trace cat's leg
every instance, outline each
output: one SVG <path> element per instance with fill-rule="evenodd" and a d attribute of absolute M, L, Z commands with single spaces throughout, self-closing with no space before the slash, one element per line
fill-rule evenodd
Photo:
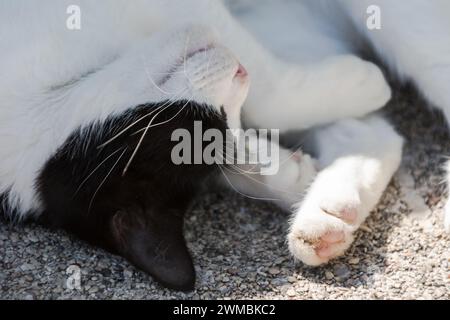
<path fill-rule="evenodd" d="M 411 80 L 429 101 L 432 105 L 441 108 L 450 124 L 450 2 L 445 0 L 424 1 L 420 0 L 397 1 L 383 0 L 375 1 L 381 11 L 381 29 L 371 31 L 366 28 L 367 8 L 374 1 L 366 0 L 341 0 L 342 3 L 349 12 L 357 26 L 373 44 L 380 55 L 388 63 L 392 70 L 405 80 Z M 450 233 L 450 203 L 447 203 L 446 210 L 445 227 Z M 450 177 L 448 179 L 450 185 Z"/>
<path fill-rule="evenodd" d="M 253 81 L 248 100 L 243 110 L 244 118 L 250 125 L 267 128 L 276 128 L 283 131 L 292 130 L 307 129 L 317 125 L 329 123 L 337 120 L 364 116 L 384 106 L 391 97 L 391 91 L 380 69 L 375 65 L 352 55 L 331 57 L 315 64 L 307 65 L 281 65 L 277 68 L 267 69 L 263 72 L 257 69 L 253 74 Z"/>
<path fill-rule="evenodd" d="M 380 108 L 390 99 L 390 89 L 378 67 L 353 55 L 336 56 L 313 64 L 297 64 L 287 63 L 279 59 L 262 44 L 231 14 L 221 1 L 199 0 L 188 0 L 184 1 L 140 0 L 133 7 L 133 11 L 145 27 L 149 29 L 159 20 L 161 27 L 173 28 L 173 17 L 177 17 L 177 24 L 201 24 L 215 28 L 221 43 L 230 48 L 249 72 L 252 83 L 244 110 L 246 123 L 251 126 L 285 130 L 294 129 L 303 129 L 345 118 L 363 116 Z M 337 42 L 330 38 L 330 42 Z"/>
<path fill-rule="evenodd" d="M 403 143 L 402 139 L 385 120 L 377 116 L 370 116 L 359 120 L 344 120 L 314 132 L 312 140 L 318 154 L 318 160 L 323 170 L 318 173 L 317 177 L 310 187 L 303 201 L 299 204 L 294 216 L 288 237 L 289 248 L 294 257 L 309 265 L 320 265 L 344 253 L 349 247 L 353 241 L 353 234 L 368 216 L 375 207 L 400 163 Z"/>
<path fill-rule="evenodd" d="M 249 94 L 243 111 L 245 120 L 248 125 L 254 127 L 273 128 L 282 130 L 310 128 L 315 125 L 328 123 L 340 119 L 363 116 L 380 108 L 390 99 L 390 89 L 378 67 L 353 55 L 346 55 L 334 56 L 313 64 L 293 64 L 284 62 L 276 57 L 233 17 L 220 1 L 197 1 L 194 7 L 198 10 L 204 10 L 204 14 L 198 14 L 194 16 L 204 16 L 198 23 L 206 23 L 215 27 L 222 42 L 233 51 L 249 72 L 251 83 Z"/>

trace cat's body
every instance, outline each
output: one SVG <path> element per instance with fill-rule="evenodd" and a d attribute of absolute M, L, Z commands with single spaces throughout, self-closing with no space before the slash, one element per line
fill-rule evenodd
<path fill-rule="evenodd" d="M 309 156 L 281 150 L 282 165 L 275 176 L 259 176 L 227 173 L 225 181 L 241 193 L 261 198 L 278 199 L 281 206 L 296 208 L 288 240 L 292 255 L 308 264 L 317 265 L 343 253 L 352 244 L 352 235 L 376 204 L 400 162 L 402 140 L 384 119 L 372 113 L 383 107 L 390 97 L 390 89 L 378 67 L 354 55 L 370 43 L 396 76 L 404 80 L 412 80 L 430 101 L 450 117 L 450 5 L 444 0 L 376 1 L 382 12 L 381 30 L 368 30 L 366 25 L 368 1 L 347 0 L 327 1 L 288 0 L 280 1 L 228 1 L 235 19 L 221 2 L 205 0 L 172 0 L 38 1 L 0 0 L 0 190 L 6 212 L 15 217 L 34 216 L 49 225 L 72 231 L 82 238 L 121 254 L 168 286 L 184 289 L 192 287 L 195 273 L 182 236 L 182 216 L 203 182 L 218 170 L 215 166 L 179 167 L 170 162 L 170 132 L 179 127 L 191 130 L 193 120 L 202 120 L 206 128 L 240 128 L 240 109 L 249 92 L 242 113 L 247 126 L 279 129 L 283 132 L 315 128 L 310 136 L 321 171 L 316 175 L 315 165 Z M 67 8 L 76 4 L 81 10 L 81 30 L 67 29 Z M 252 81 L 250 87 L 248 76 L 240 63 L 248 69 Z"/>

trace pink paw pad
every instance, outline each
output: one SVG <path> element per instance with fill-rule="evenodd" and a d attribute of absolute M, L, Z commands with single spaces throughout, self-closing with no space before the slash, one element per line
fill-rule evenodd
<path fill-rule="evenodd" d="M 345 240 L 345 236 L 343 232 L 341 231 L 332 231 L 334 232 L 329 232 L 320 238 L 320 243 L 316 246 L 315 250 L 317 255 L 321 258 L 328 258 L 332 257 L 335 253 L 333 246 L 335 244 L 341 243 Z"/>
<path fill-rule="evenodd" d="M 354 208 L 344 208 L 346 209 L 342 210 L 340 215 L 343 220 L 349 223 L 354 223 L 357 219 L 358 213 L 356 209 Z"/>

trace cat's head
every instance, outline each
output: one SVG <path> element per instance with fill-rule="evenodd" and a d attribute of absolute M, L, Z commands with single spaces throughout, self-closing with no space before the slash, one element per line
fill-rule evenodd
<path fill-rule="evenodd" d="M 195 121 L 202 121 L 202 132 L 212 128 L 220 130 L 224 134 L 227 129 L 240 127 L 240 109 L 245 99 L 249 84 L 248 75 L 235 56 L 226 48 L 220 45 L 208 29 L 193 27 L 154 39 L 159 43 L 157 52 L 148 51 L 148 56 L 142 57 L 142 61 L 132 61 L 132 66 L 142 75 L 135 78 L 141 83 L 134 83 L 131 76 L 129 85 L 136 93 L 136 86 L 145 91 L 141 95 L 149 98 L 138 105 L 131 105 L 125 111 L 113 114 L 103 121 L 94 121 L 77 129 L 48 161 L 41 172 L 38 181 L 39 196 L 45 210 L 41 217 L 43 222 L 51 226 L 65 229 L 94 244 L 99 245 L 124 256 L 140 268 L 148 272 L 166 286 L 177 289 L 192 289 L 195 279 L 194 268 L 183 237 L 183 215 L 204 183 L 219 168 L 214 164 L 174 164 L 172 157 L 173 148 L 180 142 L 172 140 L 174 130 L 182 129 L 192 137 L 190 144 L 193 158 L 196 152 L 202 152 L 206 144 L 201 144 L 200 149 L 196 149 L 195 132 Z M 126 85 L 120 90 L 127 91 Z M 131 102 L 137 97 L 130 97 Z"/>

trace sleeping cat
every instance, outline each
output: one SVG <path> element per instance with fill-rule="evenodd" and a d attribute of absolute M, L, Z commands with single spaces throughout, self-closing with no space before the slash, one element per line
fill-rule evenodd
<path fill-rule="evenodd" d="M 382 29 L 369 31 L 366 24 L 367 10 L 372 1 L 358 0 L 308 0 L 258 1 L 257 7 L 252 1 L 168 0 L 42 0 L 38 4 L 31 0 L 0 0 L 0 191 L 4 211 L 13 221 L 34 218 L 48 226 L 68 230 L 82 239 L 122 255 L 167 287 L 183 290 L 193 289 L 195 278 L 193 264 L 183 238 L 183 215 L 205 184 L 214 181 L 228 185 L 240 193 L 260 199 L 269 199 L 294 212 L 288 239 L 289 249 L 294 257 L 310 265 L 320 265 L 344 253 L 353 241 L 353 234 L 375 206 L 400 163 L 403 140 L 382 117 L 376 113 L 390 98 L 390 89 L 378 67 L 355 54 L 368 47 L 374 48 L 396 76 L 414 82 L 429 100 L 450 116 L 450 27 L 450 5 L 444 0 L 376 1 L 382 13 Z M 246 127 L 278 129 L 282 132 L 310 129 L 305 144 L 312 146 L 316 160 L 301 151 L 292 152 L 280 147 L 279 171 L 273 175 L 258 175 L 254 165 L 240 165 L 228 170 L 220 165 L 175 165 L 170 156 L 175 143 L 171 138 L 172 131 L 181 128 L 193 133 L 195 121 L 202 121 L 203 131 L 212 128 L 222 131 L 241 128 L 241 119 Z M 69 28 L 67 8 L 75 6 L 81 11 L 79 28 Z"/>

